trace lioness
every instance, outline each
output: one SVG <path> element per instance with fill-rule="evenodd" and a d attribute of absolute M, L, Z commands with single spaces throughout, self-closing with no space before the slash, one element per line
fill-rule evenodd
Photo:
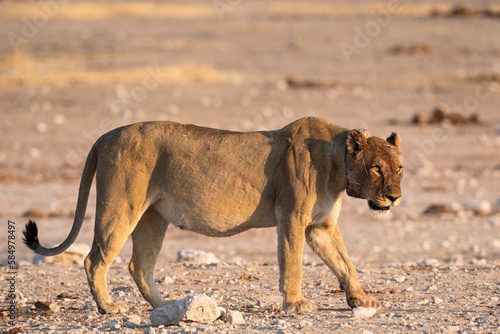
<path fill-rule="evenodd" d="M 26 245 L 38 254 L 52 256 L 63 252 L 75 241 L 81 227 L 93 178 L 96 172 L 97 202 L 94 239 L 91 250 L 84 263 L 91 291 L 101 313 L 117 313 L 126 311 L 125 305 L 113 303 L 107 291 L 106 276 L 110 266 L 131 233 L 133 241 L 133 255 L 129 265 L 129 270 L 144 298 L 155 308 L 175 302 L 165 300 L 155 286 L 153 276 L 154 268 L 168 225 L 214 237 L 225 237 L 253 228 L 276 227 L 278 236 L 279 288 L 283 296 L 283 309 L 300 313 L 314 311 L 314 304 L 306 300 L 301 292 L 303 244 L 305 240 L 336 276 L 346 293 L 349 307 L 379 307 L 379 301 L 366 297 L 358 281 L 356 271 L 347 253 L 337 224 L 344 189 L 351 196 L 367 199 L 370 209 L 376 212 L 385 212 L 400 202 L 402 170 L 398 134 L 392 133 L 386 140 L 370 136 L 367 131 L 346 129 L 319 118 L 302 118 L 278 130 L 240 133 L 169 122 L 151 122 L 134 124 L 112 130 L 99 138 L 90 151 L 83 171 L 74 221 L 70 234 L 62 244 L 54 248 L 45 248 L 39 244 L 36 224 L 30 220 L 24 232 Z"/>

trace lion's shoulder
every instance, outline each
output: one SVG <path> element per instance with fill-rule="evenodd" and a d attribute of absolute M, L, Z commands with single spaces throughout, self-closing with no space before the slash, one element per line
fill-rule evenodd
<path fill-rule="evenodd" d="M 310 139 L 318 139 L 331 141 L 337 135 L 347 130 L 344 128 L 319 117 L 303 117 L 287 125 L 283 130 L 285 136 L 291 141 Z"/>

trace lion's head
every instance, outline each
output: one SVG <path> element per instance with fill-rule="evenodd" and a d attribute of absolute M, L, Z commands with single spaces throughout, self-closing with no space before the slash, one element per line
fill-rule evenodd
<path fill-rule="evenodd" d="M 370 136 L 369 132 L 365 130 L 353 130 L 348 133 L 347 140 L 347 195 L 354 197 L 367 199 L 370 208 L 374 213 L 383 215 L 389 211 L 391 205 L 395 206 L 399 204 L 401 200 L 401 187 L 400 185 L 403 174 L 403 169 L 401 159 L 401 153 L 399 148 L 400 138 L 398 134 L 393 132 L 386 140 L 376 137 Z"/>

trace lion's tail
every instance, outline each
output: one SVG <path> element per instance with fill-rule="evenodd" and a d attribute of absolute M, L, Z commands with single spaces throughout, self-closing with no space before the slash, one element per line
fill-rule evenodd
<path fill-rule="evenodd" d="M 97 163 L 97 151 L 99 139 L 93 146 L 88 155 L 82 175 L 74 221 L 70 233 L 64 242 L 55 248 L 46 248 L 41 245 L 38 238 L 38 229 L 36 223 L 30 220 L 26 225 L 23 232 L 24 236 L 23 242 L 37 254 L 45 256 L 53 256 L 63 252 L 74 242 L 80 231 L 84 218 L 88 201 L 89 194 L 96 169 Z"/>

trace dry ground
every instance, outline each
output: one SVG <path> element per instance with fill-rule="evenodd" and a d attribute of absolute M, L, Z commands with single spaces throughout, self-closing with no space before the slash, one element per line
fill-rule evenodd
<path fill-rule="evenodd" d="M 0 135 L 0 204 L 2 263 L 7 264 L 7 220 L 16 223 L 16 288 L 23 293 L 27 305 L 16 314 L 16 326 L 30 333 L 84 333 L 90 331 L 127 333 L 199 331 L 240 333 L 313 333 L 452 332 L 489 333 L 499 332 L 500 300 L 500 191 L 500 50 L 498 4 L 482 0 L 460 9 L 456 1 L 262 1 L 111 1 L 4 1 L 0 2 Z M 339 226 L 366 290 L 382 301 L 382 310 L 368 320 L 353 320 L 335 278 L 312 252 L 306 249 L 303 290 L 319 306 L 318 312 L 294 317 L 279 311 L 275 229 L 252 231 L 227 239 L 213 239 L 169 229 L 157 270 L 159 279 L 166 275 L 174 277 L 174 284 L 160 286 L 163 293 L 177 299 L 199 291 L 217 297 L 220 305 L 243 312 L 247 324 L 235 326 L 219 321 L 209 326 L 189 325 L 152 330 L 149 321 L 150 307 L 144 303 L 127 272 L 126 263 L 131 254 L 131 243 L 127 243 L 108 277 L 113 296 L 129 305 L 131 314 L 141 315 L 142 323 L 130 329 L 124 325 L 125 315 L 98 316 L 80 265 L 51 264 L 31 265 L 34 256 L 21 243 L 21 231 L 28 209 L 37 217 L 42 244 L 59 244 L 69 231 L 83 162 L 90 147 L 101 134 L 120 125 L 147 120 L 170 120 L 242 131 L 278 128 L 301 116 L 319 116 L 349 128 L 365 127 L 375 135 L 386 136 L 395 130 L 402 136 L 405 159 L 404 200 L 388 220 L 374 222 L 364 201 L 346 198 Z M 463 115 L 478 114 L 480 125 L 439 124 L 418 126 L 410 123 L 416 112 L 428 116 L 437 106 Z M 208 266 L 175 262 L 177 250 L 198 249 L 214 252 L 226 263 Z M 91 243 L 95 197 L 92 193 L 85 223 L 77 243 Z M 455 209 L 449 214 L 422 214 L 431 205 L 443 203 Z M 4 306 L 8 287 L 8 267 L 0 267 L 3 271 L 0 298 Z M 38 310 L 35 301 L 55 302 L 56 311 Z M 492 208 L 480 214 L 469 209 L 478 200 Z M 8 330 L 7 317 L 2 315 L 0 330 Z M 63 292 L 74 298 L 56 299 Z"/>

